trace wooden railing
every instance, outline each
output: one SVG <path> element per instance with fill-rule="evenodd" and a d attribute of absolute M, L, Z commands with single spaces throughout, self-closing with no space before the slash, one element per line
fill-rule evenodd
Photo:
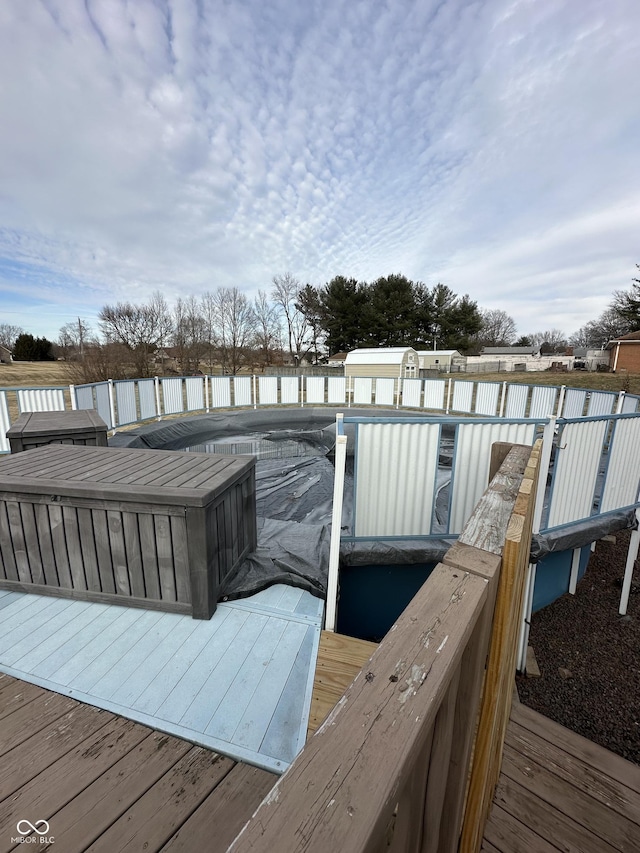
<path fill-rule="evenodd" d="M 396 622 L 331 713 L 229 848 L 234 853 L 308 851 L 437 851 L 478 851 L 501 760 L 502 742 L 512 694 L 520 591 L 530 545 L 530 506 L 535 497 L 537 450 L 516 445 L 509 451 L 460 538 Z"/>

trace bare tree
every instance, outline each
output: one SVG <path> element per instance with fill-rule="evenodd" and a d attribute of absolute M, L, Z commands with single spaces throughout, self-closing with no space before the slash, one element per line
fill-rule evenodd
<path fill-rule="evenodd" d="M 579 347 L 598 348 L 602 347 L 610 341 L 628 333 L 630 329 L 629 322 L 622 318 L 614 308 L 609 308 L 602 313 L 599 318 L 588 322 L 570 337 L 569 341 L 571 345 Z"/>
<path fill-rule="evenodd" d="M 510 346 L 515 339 L 517 330 L 515 322 L 512 317 L 503 310 L 497 309 L 480 311 L 482 324 L 478 337 L 478 344 L 485 346 Z"/>
<path fill-rule="evenodd" d="M 206 324 L 201 312 L 201 306 L 193 295 L 185 299 L 178 298 L 174 311 L 173 338 L 174 345 L 177 349 L 177 356 L 181 371 L 185 374 L 195 373 L 199 368 L 200 362 L 205 353 L 206 345 Z"/>
<path fill-rule="evenodd" d="M 533 333 L 528 336 L 531 341 L 532 346 L 540 347 L 541 351 L 544 350 L 548 352 L 560 352 L 565 350 L 567 343 L 565 333 L 558 329 L 551 329 L 546 331 Z"/>
<path fill-rule="evenodd" d="M 289 272 L 282 275 L 277 275 L 273 277 L 272 299 L 282 312 L 284 320 L 290 354 L 295 364 L 299 364 L 301 360 L 309 350 L 309 346 L 306 340 L 309 330 L 308 318 L 297 307 L 299 303 L 302 288 L 300 282 Z"/>
<path fill-rule="evenodd" d="M 165 346 L 171 333 L 173 324 L 170 310 L 162 294 L 155 292 L 147 305 L 138 306 L 131 303 L 118 303 L 114 306 L 104 306 L 99 315 L 101 329 L 107 343 L 119 342 L 129 351 L 138 376 L 145 377 L 150 375 L 150 359 L 158 347 Z"/>
<path fill-rule="evenodd" d="M 260 352 L 260 360 L 263 367 L 269 366 L 273 360 L 273 354 L 275 349 L 281 348 L 281 329 L 276 308 L 270 303 L 267 293 L 260 289 L 254 300 L 253 307 L 255 318 L 255 343 Z"/>
<path fill-rule="evenodd" d="M 214 294 L 217 310 L 217 336 L 220 346 L 220 350 L 223 372 L 235 375 L 247 360 L 256 325 L 255 314 L 246 296 L 235 288 L 219 288 Z"/>
<path fill-rule="evenodd" d="M 79 317 L 74 321 L 70 322 L 62 326 L 59 331 L 58 344 L 66 357 L 76 357 L 84 358 L 85 348 L 88 343 L 95 343 L 95 338 L 90 327 L 85 321 Z"/>
<path fill-rule="evenodd" d="M 8 349 L 12 350 L 16 339 L 19 335 L 24 334 L 24 330 L 18 326 L 6 323 L 0 323 L 0 344 Z"/>
<path fill-rule="evenodd" d="M 205 353 L 210 374 L 212 373 L 215 360 L 216 348 L 220 345 L 217 336 L 217 323 L 218 301 L 215 293 L 207 292 L 201 296 L 201 314 L 203 322 L 204 334 Z"/>

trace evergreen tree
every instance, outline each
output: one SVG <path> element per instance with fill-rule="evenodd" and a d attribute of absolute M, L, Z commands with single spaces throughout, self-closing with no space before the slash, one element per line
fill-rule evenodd
<path fill-rule="evenodd" d="M 394 274 L 376 280 L 369 288 L 369 297 L 364 318 L 367 324 L 366 333 L 367 342 L 372 346 L 408 346 L 413 344 L 417 338 L 415 296 L 413 283 L 401 274 Z"/>
<path fill-rule="evenodd" d="M 27 333 L 19 334 L 16 339 L 13 350 L 13 356 L 15 361 L 42 361 L 53 360 L 52 350 L 52 343 L 44 337 L 36 338 L 32 335 Z"/>
<path fill-rule="evenodd" d="M 321 307 L 322 325 L 327 334 L 326 339 L 326 344 L 329 354 L 351 350 L 363 345 L 364 336 L 362 328 L 362 321 L 366 306 L 368 289 L 366 285 L 361 285 L 353 278 L 348 279 L 343 276 L 335 276 L 326 286 L 321 289 L 319 294 Z"/>

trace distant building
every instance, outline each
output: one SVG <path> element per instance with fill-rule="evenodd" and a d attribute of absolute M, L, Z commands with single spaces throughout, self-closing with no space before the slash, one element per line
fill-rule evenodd
<path fill-rule="evenodd" d="M 0 344 L 0 363 L 3 363 L 7 364 L 12 362 L 12 353 L 10 349 Z"/>
<path fill-rule="evenodd" d="M 412 347 L 385 347 L 356 349 L 348 353 L 344 362 L 345 376 L 350 377 L 367 377 L 380 378 L 385 377 L 396 378 L 417 378 L 419 374 L 419 361 L 418 354 Z"/>
<path fill-rule="evenodd" d="M 606 348 L 609 352 L 609 364 L 613 372 L 625 370 L 631 373 L 640 373 L 640 331 L 636 331 L 620 337 L 609 342 Z"/>
<path fill-rule="evenodd" d="M 453 364 L 464 364 L 465 359 L 458 350 L 422 350 L 418 352 L 420 370 L 438 370 L 442 372 L 451 372 L 451 368 Z"/>
<path fill-rule="evenodd" d="M 338 352 L 333 355 L 329 356 L 327 361 L 327 365 L 332 368 L 343 368 L 344 366 L 347 355 L 347 352 Z"/>

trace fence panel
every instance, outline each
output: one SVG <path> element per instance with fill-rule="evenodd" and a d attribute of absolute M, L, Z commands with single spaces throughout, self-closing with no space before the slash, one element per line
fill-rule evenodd
<path fill-rule="evenodd" d="M 197 376 L 195 377 L 189 377 L 185 378 L 187 411 L 199 411 L 204 410 L 205 406 L 204 399 L 204 377 Z"/>
<path fill-rule="evenodd" d="M 65 411 L 65 407 L 64 390 L 57 388 L 51 388 L 47 389 L 19 389 L 17 393 L 19 413 L 38 412 Z"/>
<path fill-rule="evenodd" d="M 93 385 L 76 386 L 74 388 L 75 391 L 76 403 L 77 408 L 83 410 L 95 408 L 94 397 L 94 389 Z"/>
<path fill-rule="evenodd" d="M 114 382 L 117 411 L 117 423 L 119 426 L 136 422 L 138 418 L 137 413 L 135 386 L 135 381 L 118 381 Z"/>
<path fill-rule="evenodd" d="M 370 405 L 372 402 L 372 378 L 366 378 L 356 377 L 354 381 L 353 403 L 357 405 L 360 404 Z"/>
<path fill-rule="evenodd" d="M 420 408 L 421 404 L 422 384 L 422 379 L 404 379 L 402 385 L 401 405 L 414 408 Z"/>
<path fill-rule="evenodd" d="M 309 404 L 324 404 L 325 400 L 325 377 L 306 377 L 306 402 Z"/>
<path fill-rule="evenodd" d="M 558 388 L 551 386 L 533 386 L 529 415 L 530 418 L 546 418 L 555 415 L 556 404 L 558 392 Z"/>
<path fill-rule="evenodd" d="M 281 404 L 299 404 L 299 394 L 300 382 L 298 376 L 284 376 L 280 378 L 280 384 Z"/>
<path fill-rule="evenodd" d="M 558 447 L 552 483 L 548 517 L 546 528 L 551 528 L 589 517 L 592 513 L 595 491 L 605 435 L 609 424 L 608 420 L 569 423 L 562 425 L 558 438 Z"/>
<path fill-rule="evenodd" d="M 602 498 L 600 508 L 601 513 L 634 504 L 638 499 L 639 490 L 640 454 L 640 418 L 622 418 L 615 421 L 609 449 L 609 455 Z"/>
<path fill-rule="evenodd" d="M 231 407 L 231 382 L 230 377 L 215 377 L 210 377 L 211 399 L 211 404 L 212 408 L 227 408 Z"/>
<path fill-rule="evenodd" d="M 258 383 L 259 401 L 260 405 L 277 405 L 278 401 L 278 378 L 270 376 L 258 376 Z"/>
<path fill-rule="evenodd" d="M 7 452 L 11 449 L 6 434 L 11 425 L 8 408 L 7 400 L 5 391 L 0 391 L 0 452 Z"/>
<path fill-rule="evenodd" d="M 338 404 L 338 405 L 346 403 L 346 377 L 328 377 L 328 403 L 333 405 Z"/>
<path fill-rule="evenodd" d="M 472 409 L 472 400 L 473 396 L 474 382 L 465 380 L 461 381 L 456 380 L 454 384 L 453 397 L 451 408 L 452 411 L 470 413 Z"/>
<path fill-rule="evenodd" d="M 357 428 L 356 452 L 357 482 L 355 490 L 354 536 L 430 535 L 436 489 L 440 436 L 440 424 L 360 423 Z"/>
<path fill-rule="evenodd" d="M 622 413 L 635 413 L 638 409 L 638 405 L 640 398 L 633 395 L 625 394 L 623 401 L 622 408 Z"/>
<path fill-rule="evenodd" d="M 587 414 L 588 417 L 613 414 L 618 396 L 614 393 L 608 392 L 598 392 L 592 391 L 589 395 Z"/>
<path fill-rule="evenodd" d="M 507 387 L 507 398 L 504 416 L 507 418 L 521 418 L 525 417 L 527 401 L 529 394 L 529 385 L 509 384 Z"/>
<path fill-rule="evenodd" d="M 172 377 L 170 378 L 162 378 L 161 381 L 163 405 L 163 410 L 164 414 L 172 414 L 184 412 L 184 403 L 182 389 L 182 377 Z"/>
<path fill-rule="evenodd" d="M 424 383 L 424 409 L 434 409 L 442 412 L 445 408 L 444 400 L 446 383 L 445 380 L 426 379 Z"/>
<path fill-rule="evenodd" d="M 563 408 L 562 417 L 569 419 L 574 418 L 582 417 L 584 413 L 585 404 L 587 396 L 587 392 L 580 389 L 566 389 Z"/>
<path fill-rule="evenodd" d="M 475 413 L 480 415 L 495 416 L 498 414 L 498 408 L 500 391 L 502 386 L 501 383 L 486 383 L 476 382 L 476 392 Z"/>
<path fill-rule="evenodd" d="M 381 378 L 376 380 L 375 387 L 375 404 L 379 406 L 393 406 L 394 400 L 395 380 L 391 378 Z"/>
<path fill-rule="evenodd" d="M 533 445 L 535 437 L 536 423 L 511 423 L 498 421 L 486 424 L 478 423 L 459 424 L 456 431 L 456 438 L 450 497 L 448 533 L 459 533 L 470 516 L 473 509 L 487 487 L 489 479 L 489 470 L 492 444 L 496 442 L 508 442 L 518 444 Z"/>
<path fill-rule="evenodd" d="M 138 388 L 138 394 L 140 410 L 140 416 L 141 420 L 145 420 L 153 418 L 159 415 L 156 405 L 155 386 L 155 381 L 152 379 L 144 379 L 137 382 Z"/>
<path fill-rule="evenodd" d="M 234 377 L 234 396 L 235 406 L 252 406 L 252 377 Z"/>
<path fill-rule="evenodd" d="M 111 399 L 111 390 L 108 382 L 102 382 L 94 385 L 95 390 L 96 404 L 95 408 L 100 416 L 105 422 L 110 430 L 115 427 L 112 416 Z"/>

